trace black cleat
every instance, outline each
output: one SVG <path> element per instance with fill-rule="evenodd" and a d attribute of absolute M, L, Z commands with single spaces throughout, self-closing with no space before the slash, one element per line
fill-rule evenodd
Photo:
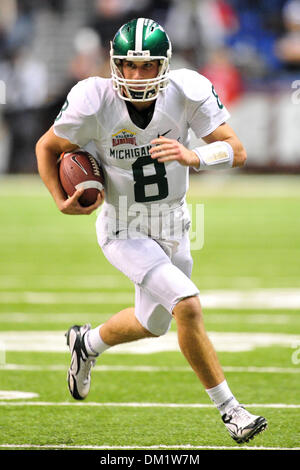
<path fill-rule="evenodd" d="M 91 379 L 91 368 L 95 363 L 96 355 L 89 355 L 85 347 L 84 340 L 84 335 L 90 330 L 91 326 L 87 325 L 82 326 L 74 325 L 66 332 L 67 344 L 69 347 L 71 354 L 71 363 L 68 372 L 68 386 L 72 397 L 78 400 L 83 400 L 89 394 Z"/>
<path fill-rule="evenodd" d="M 257 416 L 253 415 L 246 410 L 243 406 L 239 405 L 238 406 L 231 408 L 227 413 L 222 416 L 222 419 L 230 434 L 233 439 L 238 443 L 245 443 L 252 439 L 258 434 L 265 430 L 267 426 L 267 422 L 265 418 L 261 416 Z"/>

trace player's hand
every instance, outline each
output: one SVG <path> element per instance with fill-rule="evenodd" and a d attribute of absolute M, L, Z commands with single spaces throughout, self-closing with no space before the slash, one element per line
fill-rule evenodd
<path fill-rule="evenodd" d="M 99 193 L 97 199 L 95 203 L 89 206 L 85 207 L 81 206 L 79 200 L 85 189 L 79 189 L 70 197 L 62 202 L 57 204 L 60 211 L 65 214 L 72 215 L 89 215 L 94 211 L 101 205 L 104 200 L 104 189 Z"/>
<path fill-rule="evenodd" d="M 167 138 L 162 136 L 151 141 L 152 148 L 150 149 L 150 153 L 151 157 L 159 162 L 178 161 L 181 165 L 186 166 L 190 166 L 197 167 L 199 164 L 199 160 L 196 154 L 192 151 L 188 149 L 183 145 L 176 140 Z"/>

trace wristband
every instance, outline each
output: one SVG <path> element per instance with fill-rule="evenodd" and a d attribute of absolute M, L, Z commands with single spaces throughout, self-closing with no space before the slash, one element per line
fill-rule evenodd
<path fill-rule="evenodd" d="M 230 168 L 232 167 L 234 158 L 234 154 L 233 150 L 231 146 L 228 142 L 222 141 L 217 141 L 191 150 L 198 156 L 200 163 L 199 168 L 194 167 L 195 171 L 210 170 L 208 169 L 214 170 Z"/>

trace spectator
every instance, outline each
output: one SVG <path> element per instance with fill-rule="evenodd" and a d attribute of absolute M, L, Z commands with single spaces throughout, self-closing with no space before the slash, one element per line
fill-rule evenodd
<path fill-rule="evenodd" d="M 1 0 L 1 4 L 0 27 L 0 61 L 3 56 L 6 48 L 6 44 L 7 38 L 10 32 L 16 23 L 17 15 L 17 5 L 16 0 Z"/>
<path fill-rule="evenodd" d="M 81 28 L 75 36 L 74 43 L 75 55 L 70 64 L 69 69 L 71 80 L 74 84 L 90 76 L 100 75 L 104 77 L 110 76 L 105 68 L 105 64 L 101 38 L 96 32 L 96 31 L 90 28 Z M 72 86 L 68 83 L 68 87 Z"/>
<path fill-rule="evenodd" d="M 17 3 L 13 1 L 11 6 L 5 9 L 7 15 L 10 19 L 9 26 L 6 25 L 5 30 L 5 49 L 4 51 L 18 48 L 21 44 L 24 45 L 29 45 L 34 37 L 34 25 L 33 14 L 31 10 L 26 1 L 22 2 L 18 1 Z M 1 16 L 2 14 L 2 4 L 1 6 Z"/>
<path fill-rule="evenodd" d="M 268 0 L 230 0 L 237 14 L 239 26 L 235 33 L 230 36 L 227 41 L 227 45 L 232 49 L 235 63 L 243 73 L 243 77 L 249 81 L 259 79 L 272 79 L 275 73 L 280 72 L 281 68 L 281 64 L 274 51 L 274 46 L 282 27 L 281 15 L 282 5 L 285 0 L 274 0 L 271 2 Z"/>
<path fill-rule="evenodd" d="M 241 74 L 232 62 L 230 55 L 230 51 L 228 48 L 222 47 L 211 52 L 209 59 L 203 68 L 198 70 L 212 82 L 223 104 L 228 108 L 239 99 L 243 91 L 243 82 Z"/>
<path fill-rule="evenodd" d="M 3 115 L 5 123 L 10 133 L 11 147 L 10 145 L 9 167 L 8 171 L 12 173 L 27 172 L 31 172 L 36 170 L 34 150 L 34 143 L 40 132 L 39 107 L 46 101 L 47 95 L 47 73 L 44 65 L 33 58 L 29 50 L 21 47 L 17 47 L 10 50 L 5 61 L 0 64 L 0 76 L 6 85 L 6 103 L 3 109 Z"/>
<path fill-rule="evenodd" d="M 103 50 L 109 51 L 112 31 L 117 31 L 120 25 L 125 23 L 135 16 L 135 13 L 138 9 L 138 16 L 148 17 L 151 10 L 151 0 L 139 0 L 137 3 L 130 0 L 125 2 L 121 0 L 95 0 L 95 11 L 93 12 L 94 16 L 91 21 L 89 26 L 96 30 L 100 37 L 103 45 Z"/>
<path fill-rule="evenodd" d="M 21 47 L 16 47 L 11 49 L 7 52 L 6 59 L 0 63 L 0 75 L 2 80 L 6 83 L 7 97 L 7 108 L 15 110 L 19 110 L 33 107 L 37 107 L 43 103 L 47 97 L 47 73 L 45 65 L 37 60 L 32 56 L 29 48 Z"/>
<path fill-rule="evenodd" d="M 276 42 L 275 47 L 276 54 L 283 64 L 284 68 L 289 71 L 299 71 L 300 67 L 300 0 L 289 0 L 283 8 L 283 19 L 286 30 L 285 34 Z"/>
<path fill-rule="evenodd" d="M 223 45 L 228 35 L 238 27 L 237 19 L 234 11 L 226 1 L 222 0 L 187 0 L 183 2 L 179 0 L 173 0 L 173 4 L 169 10 L 166 21 L 166 29 L 172 35 L 174 52 L 179 52 L 192 63 L 198 67 L 206 62 L 210 50 L 212 50 Z"/>

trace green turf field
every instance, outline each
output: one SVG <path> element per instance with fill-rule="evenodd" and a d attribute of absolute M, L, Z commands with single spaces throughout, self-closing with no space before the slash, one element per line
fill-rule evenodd
<path fill-rule="evenodd" d="M 69 396 L 66 379 L 69 357 L 63 334 L 71 324 L 88 322 L 95 326 L 134 301 L 133 288 L 129 281 L 106 261 L 97 245 L 94 228 L 96 216 L 81 217 L 61 215 L 39 179 L 34 177 L 0 179 L 0 260 L 0 449 L 34 448 L 133 449 L 145 448 L 166 449 L 234 449 L 238 447 L 229 435 L 202 387 L 177 348 L 175 322 L 166 336 L 112 349 L 101 356 L 93 372 L 91 393 L 84 402 L 76 402 Z M 215 176 L 193 178 L 189 194 L 189 204 L 204 204 L 204 247 L 193 252 L 194 262 L 193 279 L 199 287 L 205 314 L 206 327 L 215 345 L 231 389 L 242 403 L 249 405 L 249 411 L 266 416 L 269 423 L 269 429 L 241 448 L 300 448 L 300 177 Z"/>

